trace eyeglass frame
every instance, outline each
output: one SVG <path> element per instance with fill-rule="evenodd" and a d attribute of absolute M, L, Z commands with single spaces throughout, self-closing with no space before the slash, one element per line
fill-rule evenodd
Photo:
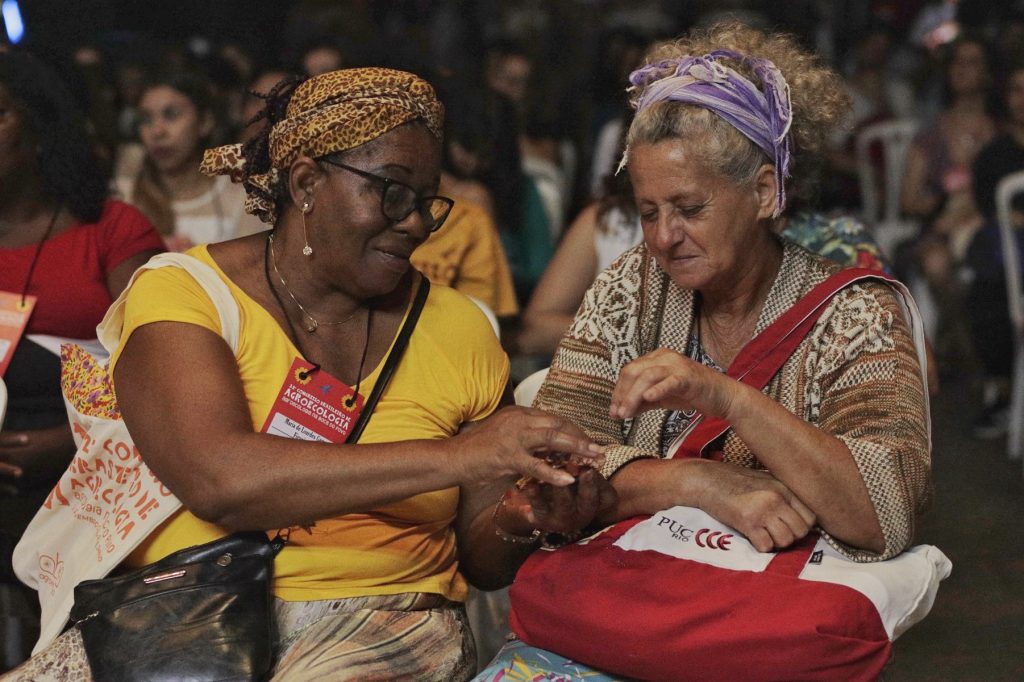
<path fill-rule="evenodd" d="M 411 186 L 406 183 L 372 173 L 326 157 L 322 157 L 318 160 L 353 173 L 365 179 L 383 186 L 380 198 L 380 206 L 382 214 L 389 220 L 399 223 L 403 221 L 415 212 L 422 206 L 424 201 L 431 201 L 440 200 L 447 205 L 447 210 L 443 216 L 429 231 L 433 233 L 439 230 L 447 220 L 455 203 L 453 199 L 439 195 L 422 196 Z M 389 216 L 385 210 L 385 198 L 391 186 L 403 187 L 409 190 L 415 198 L 415 202 L 407 213 L 400 218 Z"/>

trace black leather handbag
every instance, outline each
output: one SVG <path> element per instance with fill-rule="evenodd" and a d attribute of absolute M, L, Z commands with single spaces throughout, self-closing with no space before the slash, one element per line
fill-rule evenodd
<path fill-rule="evenodd" d="M 286 542 L 282 533 L 271 541 L 263 531 L 238 532 L 209 543 L 180 550 L 159 561 L 124 574 L 82 582 L 76 585 L 70 619 L 80 630 L 93 677 L 100 682 L 117 681 L 140 682 L 260 680 L 268 676 L 273 665 L 274 632 L 272 594 L 274 558 Z M 413 303 L 377 381 L 346 443 L 358 442 L 407 345 L 429 293 L 429 282 L 423 277 Z"/>
<path fill-rule="evenodd" d="M 270 541 L 263 532 L 243 532 L 173 553 L 158 562 L 115 577 L 85 581 L 76 586 L 71 618 L 79 626 L 94 679 L 103 681 L 236 680 L 259 680 L 266 676 L 273 664 L 272 649 L 273 637 L 271 589 L 274 557 L 285 542 L 280 537 Z"/>

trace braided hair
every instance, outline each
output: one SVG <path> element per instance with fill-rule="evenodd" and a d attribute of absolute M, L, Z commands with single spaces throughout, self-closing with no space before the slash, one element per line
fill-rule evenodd
<path fill-rule="evenodd" d="M 265 107 L 241 127 L 246 128 L 262 121 L 263 125 L 257 133 L 242 145 L 242 153 L 245 161 L 242 181 L 253 175 L 263 174 L 270 171 L 271 165 L 269 137 L 271 131 L 276 124 L 287 117 L 287 107 L 296 88 L 305 81 L 305 77 L 294 75 L 281 80 L 267 93 L 249 92 L 253 95 L 266 101 Z M 281 205 L 287 194 L 288 175 L 286 171 L 280 171 L 278 182 L 272 189 L 272 196 L 266 197 Z"/>
<path fill-rule="evenodd" d="M 88 136 L 85 117 L 71 92 L 55 71 L 34 56 L 24 51 L 0 52 L 0 84 L 8 91 L 21 115 L 22 130 L 37 146 L 37 160 L 44 191 L 57 205 L 64 207 L 79 220 L 90 224 L 99 220 L 108 192 L 105 178 Z"/>

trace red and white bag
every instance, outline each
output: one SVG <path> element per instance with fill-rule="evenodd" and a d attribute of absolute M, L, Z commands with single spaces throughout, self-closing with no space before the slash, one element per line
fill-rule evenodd
<path fill-rule="evenodd" d="M 74 588 L 80 581 L 102 578 L 112 570 L 154 530 L 181 506 L 181 502 L 164 487 L 141 459 L 120 416 L 105 358 L 99 359 L 80 345 L 66 344 L 61 347 L 63 394 L 78 452 L 25 531 L 14 552 L 13 565 L 19 579 L 38 592 L 42 609 L 41 632 L 34 654 L 46 647 L 65 627 L 74 598 Z M 134 273 L 131 282 L 144 270 L 174 266 L 185 270 L 204 288 L 219 312 L 223 339 L 237 352 L 240 325 L 239 308 L 226 284 L 210 266 L 186 254 L 166 253 L 154 257 Z M 98 339 L 108 354 L 117 348 L 123 326 L 127 288 L 112 305 L 97 329 Z"/>
<path fill-rule="evenodd" d="M 926 615 L 933 604 L 939 582 L 950 574 L 951 562 L 934 546 L 919 546 L 886 562 L 858 563 L 847 560 L 815 535 L 782 552 L 759 553 L 743 536 L 696 508 L 676 507 L 652 516 L 624 521 L 582 542 L 555 550 L 540 550 L 520 570 L 510 591 L 512 630 L 527 644 L 549 650 L 611 674 L 642 680 L 788 680 L 875 680 L 889 659 L 892 640 Z"/>
<path fill-rule="evenodd" d="M 533 553 L 521 567 L 510 590 L 510 627 L 524 642 L 612 674 L 643 680 L 875 680 L 890 657 L 892 640 L 929 613 L 939 584 L 952 571 L 950 561 L 935 547 L 921 545 L 885 562 L 859 563 L 848 560 L 814 533 L 785 551 L 761 554 L 740 534 L 697 508 L 675 507 L 651 516 L 625 520 L 573 545 Z M 914 337 L 925 382 L 924 338 L 917 309 L 904 286 L 879 273 L 853 269 L 840 272 L 816 287 L 743 349 L 727 372 L 729 376 L 762 390 L 808 333 L 833 295 L 848 284 L 868 278 L 885 279 L 901 298 Z M 723 420 L 698 416 L 695 427 L 671 445 L 672 457 L 721 457 L 707 448 L 730 427 Z"/>

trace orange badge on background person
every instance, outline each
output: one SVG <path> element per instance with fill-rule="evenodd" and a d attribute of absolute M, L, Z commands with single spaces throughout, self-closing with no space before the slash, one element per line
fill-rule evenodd
<path fill-rule="evenodd" d="M 36 302 L 36 296 L 20 295 L 0 291 L 0 377 L 2 377 L 11 361 L 15 350 L 26 328 Z"/>

